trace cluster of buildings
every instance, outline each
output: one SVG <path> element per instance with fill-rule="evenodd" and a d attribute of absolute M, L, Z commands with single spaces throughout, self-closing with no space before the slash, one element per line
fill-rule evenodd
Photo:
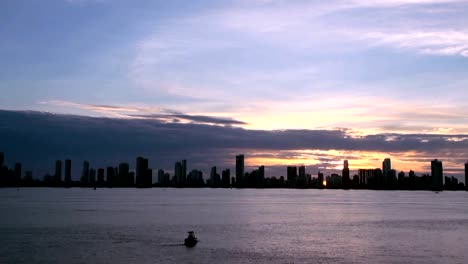
<path fill-rule="evenodd" d="M 450 190 L 468 190 L 468 186 L 460 182 L 454 177 L 444 176 L 442 161 L 436 160 L 431 161 L 431 174 L 416 175 L 414 171 L 409 171 L 408 176 L 402 171 L 398 173 L 392 168 L 390 159 L 383 159 L 382 168 L 368 169 L 358 169 L 356 174 L 351 176 L 348 160 L 344 162 L 341 176 L 336 173 L 326 176 L 319 171 L 316 178 L 306 172 L 306 166 L 287 166 L 286 171 L 286 177 L 265 177 L 265 167 L 261 166 L 249 172 L 245 172 L 245 155 L 237 155 L 235 159 L 235 174 L 231 175 L 230 169 L 223 169 L 219 175 L 217 166 L 211 168 L 209 177 L 205 179 L 203 172 L 195 169 L 187 172 L 187 160 L 182 160 L 175 163 L 173 175 L 161 169 L 157 171 L 157 182 L 153 180 L 153 171 L 149 166 L 149 160 L 140 156 L 136 160 L 135 171 L 131 171 L 129 163 L 121 163 L 115 167 L 100 168 L 96 169 L 92 168 L 87 160 L 83 162 L 81 176 L 79 181 L 72 181 L 72 162 L 69 158 L 63 162 L 59 159 L 55 163 L 55 171 L 52 175 L 48 174 L 44 176 L 43 180 L 33 179 L 31 171 L 26 171 L 23 176 L 21 163 L 16 163 L 12 169 L 8 168 L 4 163 L 4 154 L 0 152 L 0 186 L 18 187 L 23 186 L 76 187 L 136 187 L 140 188 L 157 187 L 196 187 L 237 188 L 308 188 L 355 189 L 410 190 L 431 190 L 435 191 Z M 465 183 L 468 182 L 468 163 L 465 163 Z"/>

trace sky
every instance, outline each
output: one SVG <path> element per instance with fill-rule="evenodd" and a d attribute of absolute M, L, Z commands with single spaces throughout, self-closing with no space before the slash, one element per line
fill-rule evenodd
<path fill-rule="evenodd" d="M 159 141 L 151 141 L 152 150 L 139 151 L 154 158 L 153 165 L 170 170 L 174 162 L 206 149 L 194 143 L 203 139 L 204 146 L 214 146 L 202 156 L 193 157 L 194 164 L 207 171 L 210 166 L 232 167 L 235 154 L 248 153 L 246 164 L 253 167 L 263 165 L 273 168 L 270 174 L 280 174 L 281 165 L 307 165 L 314 176 L 320 170 L 339 170 L 346 157 L 352 169 L 380 167 L 384 157 L 391 157 L 396 170 L 428 172 L 431 158 L 443 159 L 446 173 L 461 176 L 468 153 L 468 0 L 335 0 L 323 1 L 247 0 L 199 1 L 44 0 L 40 1 L 3 0 L 0 4 L 0 106 L 3 123 L 0 150 L 14 159 L 24 159 L 41 172 L 46 170 L 25 153 L 28 147 L 40 148 L 47 153 L 40 162 L 50 164 L 64 155 L 91 160 L 64 146 L 52 151 L 32 139 L 47 135 L 51 119 L 66 124 L 75 119 L 85 128 L 91 121 L 105 129 L 109 122 L 125 122 L 118 129 L 137 124 L 146 139 L 154 132 L 163 138 Z M 138 154 L 139 149 L 145 148 L 126 131 L 127 148 L 109 160 L 110 154 L 104 151 L 92 158 L 96 164 L 109 163 Z M 153 131 L 154 127 L 159 131 L 167 126 L 177 130 L 174 141 Z M 90 134 L 63 130 L 79 142 L 89 141 Z M 218 144 L 213 131 L 225 134 L 227 144 Z M 12 118 L 34 118 L 36 122 L 12 122 Z M 180 150 L 176 141 L 193 143 Z M 21 147 L 11 148 L 11 142 L 17 142 Z M 32 140 L 29 145 L 21 144 L 26 139 Z M 37 112 L 55 113 L 45 116 Z M 163 152 L 171 155 L 155 155 Z"/>

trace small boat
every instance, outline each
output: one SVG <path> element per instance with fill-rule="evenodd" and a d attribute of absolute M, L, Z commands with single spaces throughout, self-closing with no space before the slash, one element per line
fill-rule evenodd
<path fill-rule="evenodd" d="M 187 247 L 193 247 L 198 243 L 198 239 L 195 236 L 193 231 L 189 231 L 188 233 L 188 237 L 184 240 L 184 245 Z"/>

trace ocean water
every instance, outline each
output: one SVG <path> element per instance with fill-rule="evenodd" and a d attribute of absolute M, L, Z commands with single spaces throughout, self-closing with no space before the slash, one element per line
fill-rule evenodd
<path fill-rule="evenodd" d="M 0 189 L 0 263 L 468 263 L 468 192 L 427 192 L 340 190 L 281 190 L 193 189 L 85 189 L 23 188 L 18 191 L 14 189 Z M 188 230 L 194 230 L 201 242 L 194 248 L 186 248 L 182 244 Z"/>

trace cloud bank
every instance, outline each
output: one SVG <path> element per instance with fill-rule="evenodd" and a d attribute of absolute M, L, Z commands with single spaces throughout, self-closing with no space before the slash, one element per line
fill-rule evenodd
<path fill-rule="evenodd" d="M 30 167 L 39 173 L 52 172 L 54 159 L 72 158 L 74 162 L 74 178 L 78 177 L 82 160 L 89 160 L 95 166 L 104 166 L 115 165 L 121 161 L 128 161 L 133 167 L 134 159 L 140 155 L 149 157 L 152 167 L 172 170 L 175 160 L 188 159 L 191 168 L 197 168 L 207 171 L 212 166 L 233 168 L 235 154 L 246 153 L 248 166 L 270 165 L 279 169 L 270 173 L 278 175 L 284 173 L 281 166 L 287 164 L 305 164 L 316 169 L 323 168 L 332 170 L 338 168 L 344 158 L 350 159 L 353 165 L 353 159 L 367 162 L 371 166 L 380 167 L 380 161 L 385 155 L 397 157 L 403 169 L 405 162 L 410 164 L 423 163 L 425 168 L 431 158 L 446 158 L 446 171 L 460 175 L 463 163 L 468 157 L 468 135 L 400 134 L 379 134 L 357 137 L 350 135 L 346 129 L 324 130 L 249 130 L 237 127 L 189 123 L 167 122 L 151 118 L 130 119 L 89 117 L 72 115 L 65 115 L 37 112 L 0 111 L 0 151 L 4 152 L 10 165 L 16 161 L 23 161 L 26 167 Z"/>

